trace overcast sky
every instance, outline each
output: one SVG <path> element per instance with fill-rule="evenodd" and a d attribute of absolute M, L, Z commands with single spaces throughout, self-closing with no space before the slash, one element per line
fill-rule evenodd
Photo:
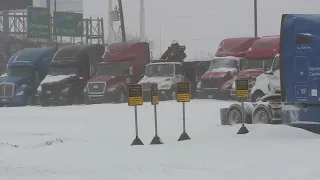
<path fill-rule="evenodd" d="M 220 41 L 225 37 L 250 36 L 254 36 L 253 13 L 253 0 L 145 0 L 146 18 L 146 34 L 149 39 L 154 41 L 154 55 L 158 55 L 166 49 L 173 40 L 177 40 L 182 44 L 186 44 L 187 50 L 188 58 L 200 57 L 202 50 L 205 57 L 208 53 L 214 53 Z M 284 13 L 320 13 L 320 0 L 258 0 L 258 12 L 259 16 L 258 31 L 258 36 L 279 34 L 281 15 Z M 126 32 L 134 34 L 139 34 L 139 4 L 140 0 L 122 0 L 124 9 Z M 103 17 L 105 20 L 105 39 L 107 39 L 107 34 L 108 0 L 83 0 L 84 16 Z M 116 32 L 118 29 L 119 24 L 114 24 Z M 113 0 L 113 5 L 117 5 L 117 0 Z M 160 38 L 162 46 L 160 49 Z"/>

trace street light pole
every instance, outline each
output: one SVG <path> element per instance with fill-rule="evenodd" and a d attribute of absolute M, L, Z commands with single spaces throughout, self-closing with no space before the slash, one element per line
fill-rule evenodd
<path fill-rule="evenodd" d="M 257 0 L 254 0 L 254 31 L 255 37 L 258 37 L 258 27 L 257 12 Z"/>

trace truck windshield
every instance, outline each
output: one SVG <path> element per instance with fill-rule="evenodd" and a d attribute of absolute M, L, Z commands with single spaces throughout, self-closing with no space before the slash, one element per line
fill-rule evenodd
<path fill-rule="evenodd" d="M 220 59 L 215 59 L 211 61 L 209 69 L 211 70 L 221 68 L 238 68 L 238 60 L 234 59 L 222 59 L 218 58 Z"/>
<path fill-rule="evenodd" d="M 146 71 L 145 75 L 149 77 L 172 77 L 174 74 L 174 65 L 172 64 L 151 64 L 146 66 Z"/>
<path fill-rule="evenodd" d="M 241 61 L 242 69 L 252 69 L 259 68 L 268 69 L 266 68 L 270 69 L 273 61 L 273 58 L 269 58 L 267 59 L 244 59 Z"/>
<path fill-rule="evenodd" d="M 32 76 L 33 74 L 33 68 L 31 67 L 22 66 L 18 67 L 8 67 L 7 72 L 8 76 Z"/>
<path fill-rule="evenodd" d="M 74 67 L 51 67 L 49 73 L 49 75 L 66 75 L 77 74 L 78 70 L 78 68 Z"/>
<path fill-rule="evenodd" d="M 105 63 L 103 64 L 99 64 L 97 70 L 97 75 L 101 75 L 114 76 L 119 76 L 124 75 L 124 74 L 126 71 L 129 72 L 129 64 L 121 63 L 113 63 L 107 64 L 109 63 Z"/>

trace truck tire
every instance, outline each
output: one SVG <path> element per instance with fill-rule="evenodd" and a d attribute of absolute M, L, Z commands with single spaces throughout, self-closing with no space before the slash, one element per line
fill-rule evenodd
<path fill-rule="evenodd" d="M 227 111 L 227 123 L 230 125 L 238 124 L 242 123 L 242 106 L 241 106 L 238 104 L 234 104 L 230 106 Z M 251 115 L 245 111 L 244 118 L 245 123 L 251 123 L 251 119 L 250 117 Z"/>
<path fill-rule="evenodd" d="M 121 90 L 118 94 L 118 96 L 116 100 L 117 103 L 126 103 L 127 102 L 127 98 L 126 94 L 124 90 Z"/>
<path fill-rule="evenodd" d="M 176 100 L 177 96 L 176 98 L 177 95 L 176 94 L 176 89 L 173 87 L 171 87 L 170 91 L 168 93 L 168 100 Z"/>
<path fill-rule="evenodd" d="M 251 101 L 252 102 L 257 102 L 261 100 L 261 99 L 265 94 L 261 91 L 255 91 L 252 96 Z"/>
<path fill-rule="evenodd" d="M 257 106 L 254 111 L 253 114 L 252 123 L 255 124 L 271 124 L 272 120 L 272 115 L 268 107 L 264 105 L 257 105 Z"/>
<path fill-rule="evenodd" d="M 25 103 L 26 101 L 26 105 L 30 105 L 31 106 L 35 105 L 35 100 L 34 96 L 30 95 L 27 95 L 26 98 Z"/>

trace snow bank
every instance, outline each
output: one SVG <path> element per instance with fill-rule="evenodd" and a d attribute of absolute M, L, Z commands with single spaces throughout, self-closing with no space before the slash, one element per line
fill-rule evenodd
<path fill-rule="evenodd" d="M 74 74 L 70 74 L 72 75 L 58 75 L 54 76 L 50 75 L 47 75 L 40 84 L 49 83 L 58 82 L 64 79 L 66 79 L 70 77 L 75 77 L 76 75 Z"/>
<path fill-rule="evenodd" d="M 272 180 L 312 179 L 319 176 L 319 159 L 320 141 L 319 136 L 303 130 L 283 125 L 247 125 L 250 132 L 245 135 L 237 135 L 240 125 L 234 126 L 220 126 L 219 109 L 230 106 L 233 102 L 210 100 L 193 100 L 186 104 L 186 131 L 192 139 L 181 143 L 177 141 L 182 132 L 182 104 L 175 101 L 160 102 L 158 106 L 158 128 L 159 136 L 165 144 L 150 146 L 149 144 L 154 136 L 154 117 L 153 106 L 148 103 L 138 107 L 139 136 L 145 146 L 130 146 L 135 137 L 134 126 L 134 108 L 123 104 L 110 104 L 81 106 L 49 107 L 34 107 L 0 108 L 0 178 L 14 180 L 39 180 L 49 180 L 53 179 L 66 180 L 90 179 L 95 180 L 110 179 L 121 180 L 136 179 L 143 180 L 147 179 L 162 180 L 195 179 L 208 180 L 218 179 L 229 180 L 255 180 L 259 179 Z"/>

